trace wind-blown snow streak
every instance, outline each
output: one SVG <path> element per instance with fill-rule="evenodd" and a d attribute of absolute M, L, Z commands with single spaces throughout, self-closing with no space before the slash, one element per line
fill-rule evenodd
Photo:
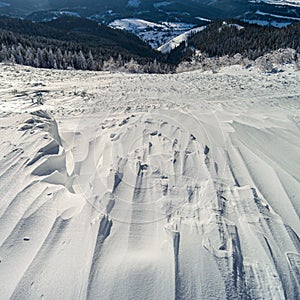
<path fill-rule="evenodd" d="M 283 108 L 271 108 L 276 102 L 273 92 L 271 99 L 261 98 L 262 105 L 252 106 L 235 99 L 241 106 L 232 106 L 231 101 L 207 102 L 202 106 L 191 99 L 169 102 L 160 101 L 152 105 L 125 101 L 129 106 L 124 111 L 87 113 L 80 116 L 51 114 L 43 110 L 29 109 L 20 113 L 7 113 L 1 118 L 0 163 L 0 281 L 1 299 L 257 299 L 299 299 L 300 225 L 299 221 L 300 205 L 300 153 L 299 112 L 293 105 L 299 105 L 299 94 L 294 96 L 292 106 L 287 105 Z M 128 75 L 124 80 L 130 85 L 135 79 Z M 101 79 L 102 87 L 111 75 L 107 74 Z M 189 73 L 190 78 L 196 77 L 198 73 Z M 161 81 L 171 80 L 162 76 Z M 91 107 L 96 104 L 84 102 Z M 290 87 L 290 93 L 297 91 Z M 217 79 L 220 84 L 224 77 Z"/>

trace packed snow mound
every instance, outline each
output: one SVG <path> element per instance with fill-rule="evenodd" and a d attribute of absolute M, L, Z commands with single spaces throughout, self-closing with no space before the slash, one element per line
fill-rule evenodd
<path fill-rule="evenodd" d="M 235 67 L 223 69 L 217 74 L 194 72 L 181 74 L 155 75 L 39 70 L 23 67 L 9 67 L 0 65 L 2 77 L 0 111 L 0 147 L 1 151 L 0 164 L 0 286 L 2 299 L 283 299 L 298 299 L 300 288 L 299 274 L 300 246 L 300 205 L 298 200 L 300 193 L 300 139 L 300 107 L 299 72 L 287 67 L 287 71 L 275 74 L 263 74 Z M 37 80 L 44 85 L 44 105 L 31 102 L 30 95 L 38 89 Z M 79 92 L 87 87 L 90 98 L 84 98 Z"/>

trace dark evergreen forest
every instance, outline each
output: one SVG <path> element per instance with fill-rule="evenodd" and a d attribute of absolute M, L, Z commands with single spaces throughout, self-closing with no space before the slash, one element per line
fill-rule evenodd
<path fill-rule="evenodd" d="M 183 61 L 191 59 L 196 50 L 209 57 L 233 56 L 238 53 L 243 57 L 253 60 L 271 51 L 284 48 L 290 48 L 300 52 L 300 23 L 295 23 L 285 28 L 264 27 L 235 21 L 217 21 L 212 23 L 204 30 L 190 37 L 187 43 L 183 43 L 167 55 L 163 55 L 159 52 L 154 50 L 136 36 L 125 31 L 117 30 L 90 20 L 70 17 L 64 17 L 45 23 L 36 23 L 29 21 L 2 17 L 0 21 L 0 61 L 45 68 L 63 69 L 100 70 L 116 70 L 122 68 L 131 72 L 166 73 L 174 71 L 176 66 Z"/>
<path fill-rule="evenodd" d="M 204 30 L 190 37 L 188 41 L 188 48 L 184 43 L 170 53 L 168 60 L 173 63 L 179 63 L 184 60 L 188 60 L 193 54 L 195 50 L 199 50 L 205 55 L 209 57 L 233 56 L 238 53 L 242 55 L 242 57 L 253 60 L 274 50 L 290 48 L 300 52 L 300 23 L 295 23 L 283 28 L 277 28 L 270 26 L 262 26 L 240 22 L 235 20 L 229 21 L 217 21 L 211 24 Z"/>
<path fill-rule="evenodd" d="M 62 18 L 46 23 L 36 23 L 24 20 L 7 18 L 0 18 L 0 43 L 1 47 L 0 56 L 0 61 L 9 61 L 12 63 L 23 64 L 36 67 L 64 69 L 70 68 L 86 70 L 102 70 L 111 64 L 113 69 L 126 64 L 143 66 L 144 72 L 155 72 L 158 67 L 164 72 L 170 72 L 170 66 L 163 62 L 164 58 L 160 53 L 154 50 L 136 36 L 125 31 L 117 30 L 111 28 L 86 19 L 67 17 Z"/>

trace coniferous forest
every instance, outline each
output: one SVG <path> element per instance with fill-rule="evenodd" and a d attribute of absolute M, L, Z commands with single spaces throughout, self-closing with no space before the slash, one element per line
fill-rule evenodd
<path fill-rule="evenodd" d="M 123 69 L 131 72 L 166 73 L 174 71 L 178 64 L 192 58 L 196 49 L 208 57 L 232 56 L 239 54 L 243 57 L 253 60 L 274 50 L 290 48 L 300 52 L 300 23 L 295 23 L 285 28 L 277 28 L 265 26 L 252 25 L 235 21 L 217 21 L 212 23 L 204 30 L 190 37 L 187 43 L 183 43 L 168 54 L 164 55 L 150 47 L 136 36 L 125 31 L 117 30 L 90 20 L 71 17 L 64 17 L 45 23 L 36 23 L 29 21 L 2 17 L 0 21 L 0 61 L 4 61 L 41 68 L 93 70 L 112 70 Z"/>
<path fill-rule="evenodd" d="M 168 61 L 177 64 L 183 61 L 191 58 L 196 50 L 200 51 L 204 56 L 213 57 L 221 57 L 226 55 L 232 57 L 237 54 L 239 54 L 243 57 L 253 60 L 270 52 L 275 50 L 288 48 L 296 50 L 296 52 L 300 53 L 300 22 L 296 23 L 284 28 L 277 28 L 270 26 L 261 26 L 233 20 L 229 21 L 217 21 L 211 24 L 204 30 L 190 37 L 188 41 L 188 46 L 183 43 L 177 48 L 170 53 Z"/>
<path fill-rule="evenodd" d="M 189 41 L 189 45 L 207 54 L 211 57 L 227 55 L 232 56 L 238 53 L 250 59 L 255 59 L 273 50 L 276 50 L 282 48 L 291 48 L 300 51 L 300 23 L 296 23 L 284 28 L 276 28 L 269 26 L 252 25 L 239 22 L 240 24 L 233 25 L 228 22 L 223 22 L 219 21 L 214 23 L 207 27 L 207 29 L 191 37 Z"/>
<path fill-rule="evenodd" d="M 37 67 L 61 69 L 102 70 L 110 70 L 124 67 L 131 71 L 156 72 L 170 72 L 171 66 L 163 62 L 162 54 L 154 50 L 136 36 L 125 31 L 117 30 L 111 28 L 86 19 L 67 17 L 62 18 L 46 23 L 34 23 L 30 21 L 7 18 L 0 18 L 0 61 L 7 61 L 14 63 Z"/>

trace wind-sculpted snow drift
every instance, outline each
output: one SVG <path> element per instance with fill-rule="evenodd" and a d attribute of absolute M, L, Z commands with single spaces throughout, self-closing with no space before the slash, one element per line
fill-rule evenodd
<path fill-rule="evenodd" d="M 300 159 L 299 111 L 292 118 L 290 113 L 264 117 L 262 113 L 250 115 L 241 108 L 238 113 L 229 110 L 203 111 L 165 102 L 147 109 L 137 106 L 107 115 L 100 112 L 76 117 L 58 117 L 58 122 L 50 113 L 40 110 L 3 117 L 0 122 L 2 134 L 1 140 L 0 187 L 1 202 L 0 219 L 0 281 L 1 299 L 246 299 L 296 299 L 300 297 L 299 267 L 300 257 L 299 224 L 300 167 L 297 163 Z"/>

